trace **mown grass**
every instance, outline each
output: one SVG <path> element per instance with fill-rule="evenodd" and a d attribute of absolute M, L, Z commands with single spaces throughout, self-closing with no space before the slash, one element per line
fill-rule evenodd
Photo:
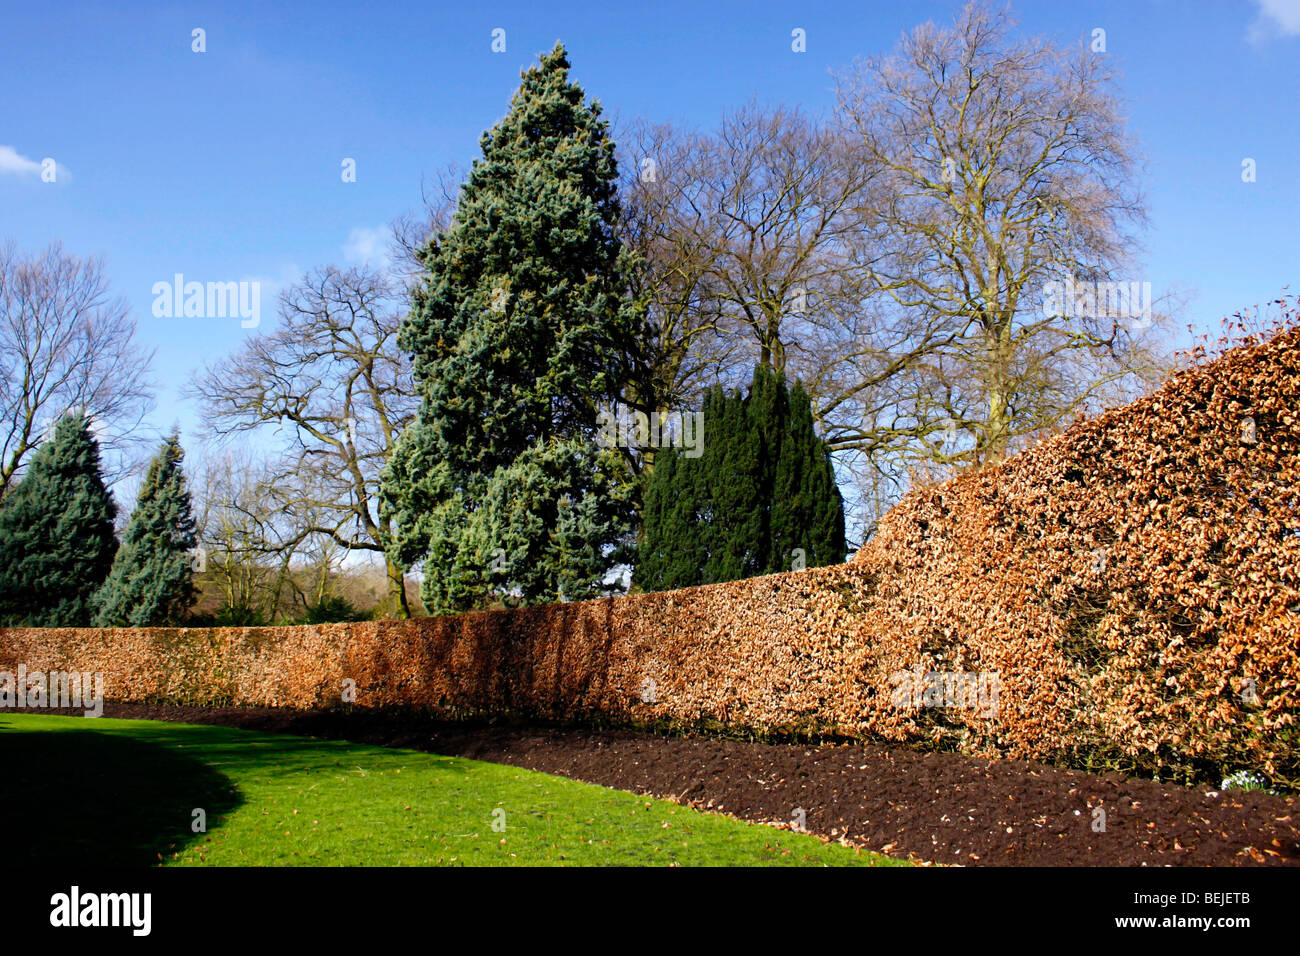
<path fill-rule="evenodd" d="M 25 861 L 159 865 L 900 865 L 899 861 L 819 840 L 814 837 L 691 810 L 672 803 L 507 766 L 411 751 L 211 726 L 9 713 L 0 713 L 0 756 L 8 778 L 0 793 L 0 816 L 14 831 L 40 837 L 11 842 Z M 205 812 L 206 831 L 195 832 L 196 809 Z"/>

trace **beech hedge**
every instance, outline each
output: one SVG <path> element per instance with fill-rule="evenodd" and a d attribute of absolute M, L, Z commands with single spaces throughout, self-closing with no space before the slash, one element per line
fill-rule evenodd
<path fill-rule="evenodd" d="M 407 621 L 255 628 L 0 629 L 0 672 L 70 669 L 104 672 L 108 699 L 193 705 L 406 707 L 453 717 L 505 714 L 543 719 L 726 724 L 782 734 L 822 733 L 890 740 L 978 755 L 1036 759 L 1200 781 L 1246 767 L 1292 787 L 1298 774 L 1297 684 L 1300 679 L 1300 422 L 1296 408 L 1300 331 L 1289 330 L 1177 373 L 1149 397 L 1078 424 L 1001 463 L 910 494 L 884 518 L 877 536 L 848 564 L 662 593 Z"/>

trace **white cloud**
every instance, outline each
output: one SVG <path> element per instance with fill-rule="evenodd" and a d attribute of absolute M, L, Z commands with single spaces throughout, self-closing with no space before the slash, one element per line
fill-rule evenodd
<path fill-rule="evenodd" d="M 22 155 L 12 146 L 0 145 L 0 175 L 7 174 L 40 178 L 43 167 L 41 160 L 35 160 Z M 56 162 L 55 167 L 55 181 L 65 181 L 71 177 L 65 166 Z"/>
<path fill-rule="evenodd" d="M 388 263 L 390 231 L 385 225 L 373 227 L 357 227 L 350 230 L 348 238 L 342 248 L 342 254 L 348 264 L 381 266 Z"/>
<path fill-rule="evenodd" d="M 10 146 L 0 146 L 0 173 L 7 173 L 21 175 L 39 175 L 41 167 L 40 163 L 23 156 Z"/>
<path fill-rule="evenodd" d="M 1256 43 L 1283 36 L 1300 36 L 1300 0 L 1256 0 L 1260 11 L 1248 27 L 1248 36 L 1251 41 Z"/>

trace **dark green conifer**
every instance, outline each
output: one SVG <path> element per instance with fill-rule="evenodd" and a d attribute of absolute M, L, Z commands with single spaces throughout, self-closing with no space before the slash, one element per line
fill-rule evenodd
<path fill-rule="evenodd" d="M 182 468 L 184 453 L 175 434 L 166 439 L 150 465 L 108 578 L 95 596 L 97 626 L 159 626 L 180 624 L 194 601 L 191 553 L 196 545 L 196 526 Z"/>
<path fill-rule="evenodd" d="M 846 555 L 843 506 L 828 448 L 816 433 L 810 398 L 800 383 L 788 390 L 782 374 L 762 365 L 755 370 L 748 396 L 728 395 L 718 386 L 707 391 L 704 402 L 705 450 L 699 459 L 688 459 L 678 450 L 661 451 L 648 481 L 634 582 L 643 590 L 660 590 L 731 580 L 761 574 L 842 563 Z"/>
<path fill-rule="evenodd" d="M 117 547 L 113 525 L 116 507 L 102 477 L 99 447 L 91 432 L 89 418 L 81 411 L 64 415 L 56 424 L 52 436 L 39 447 L 21 481 L 0 504 L 0 622 L 8 625 L 56 627 L 91 626 L 93 617 L 92 596 L 109 573 Z"/>

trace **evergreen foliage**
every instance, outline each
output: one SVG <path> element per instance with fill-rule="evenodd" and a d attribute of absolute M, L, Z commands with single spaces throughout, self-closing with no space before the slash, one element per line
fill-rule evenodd
<path fill-rule="evenodd" d="M 38 448 L 22 480 L 0 503 L 0 623 L 15 626 L 73 627 L 93 624 L 92 595 L 109 574 L 117 547 L 113 524 L 117 509 L 102 477 L 100 453 L 87 416 L 81 411 L 64 415 L 55 425 L 53 435 Z"/>
<path fill-rule="evenodd" d="M 816 434 L 810 398 L 799 382 L 788 390 L 782 374 L 760 365 L 755 370 L 748 396 L 726 394 L 720 386 L 708 390 L 704 403 L 705 440 L 703 455 L 689 459 L 682 449 L 660 449 L 645 494 L 642 534 L 634 580 L 643 590 L 664 590 L 843 562 L 846 555 L 843 505 L 828 448 Z"/>
<path fill-rule="evenodd" d="M 150 464 L 108 578 L 95 596 L 97 627 L 178 625 L 186 616 L 195 598 L 191 553 L 196 545 L 196 525 L 182 467 L 184 453 L 175 434 L 167 438 Z"/>
<path fill-rule="evenodd" d="M 450 229 L 433 239 L 422 254 L 428 273 L 416 291 L 398 343 L 413 355 L 413 371 L 422 402 L 416 420 L 401 434 L 383 475 L 383 508 L 394 520 L 393 556 L 404 565 L 424 561 L 422 596 L 429 611 L 444 613 L 485 606 L 507 593 L 529 602 L 591 595 L 618 562 L 634 526 L 634 479 L 620 456 L 596 448 L 598 410 L 615 396 L 619 349 L 638 326 L 634 307 L 623 295 L 630 261 L 615 233 L 619 215 L 614 148 L 600 110 L 569 78 L 566 52 L 559 44 L 523 77 L 507 116 L 481 138 L 482 153 L 464 184 Z"/>

